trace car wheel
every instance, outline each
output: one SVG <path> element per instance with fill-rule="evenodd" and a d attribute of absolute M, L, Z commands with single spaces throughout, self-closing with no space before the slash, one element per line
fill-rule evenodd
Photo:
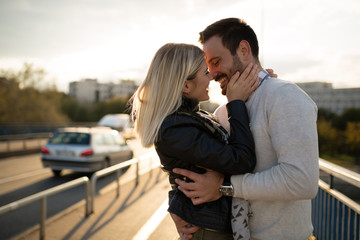
<path fill-rule="evenodd" d="M 60 177 L 61 173 L 61 170 L 52 170 L 52 171 L 54 175 L 54 176 L 59 177 Z"/>

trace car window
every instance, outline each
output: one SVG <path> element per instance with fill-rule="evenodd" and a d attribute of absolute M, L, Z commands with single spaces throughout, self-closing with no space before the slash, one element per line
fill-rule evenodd
<path fill-rule="evenodd" d="M 64 132 L 57 132 L 51 139 L 50 137 L 49 143 L 54 144 L 71 144 L 88 145 L 90 142 L 90 135 L 86 133 L 65 132 Z"/>

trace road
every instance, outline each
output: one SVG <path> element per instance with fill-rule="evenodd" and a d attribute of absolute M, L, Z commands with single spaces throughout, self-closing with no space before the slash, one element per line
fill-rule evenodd
<path fill-rule="evenodd" d="M 132 166 L 120 179 L 121 185 L 121 193 L 128 191 L 127 197 L 118 201 L 114 197 L 115 189 L 115 175 L 111 175 L 99 179 L 97 185 L 97 198 L 103 197 L 105 202 L 110 201 L 110 205 L 114 206 L 120 203 L 119 207 L 112 217 L 113 218 L 131 219 L 134 214 L 146 221 L 166 201 L 167 193 L 170 187 L 167 180 L 167 176 L 158 168 L 159 162 L 140 162 L 140 170 L 143 174 L 140 179 L 141 187 L 134 187 L 133 181 L 135 173 L 135 166 Z M 0 159 L 0 206 L 4 205 L 36 193 L 78 178 L 82 176 L 82 174 L 65 171 L 60 178 L 54 177 L 50 169 L 43 168 L 40 160 L 41 154 L 32 154 L 28 155 Z M 30 232 L 35 226 L 39 224 L 40 210 L 40 204 L 37 202 L 32 204 L 22 207 L 15 211 L 0 215 L 0 239 L 9 239 L 27 232 L 30 234 L 26 239 L 32 239 Z M 52 219 L 73 208 L 80 212 L 80 218 L 84 220 L 84 207 L 79 207 L 84 203 L 85 189 L 83 185 L 64 192 L 63 192 L 48 198 L 47 203 L 47 218 Z M 128 231 L 127 237 L 120 239 L 131 239 L 134 234 L 139 230 L 140 226 L 139 224 L 129 220 L 126 230 Z M 135 157 L 139 157 L 150 150 L 141 148 L 138 141 L 130 141 L 129 144 L 135 151 Z M 57 234 L 50 239 L 78 239 L 71 234 L 63 231 L 57 233 L 54 229 L 52 232 Z M 90 233 L 77 233 L 81 235 L 94 235 L 91 229 Z M 101 211 L 102 206 L 98 207 L 95 205 L 97 212 Z M 173 228 L 171 233 L 176 238 L 176 233 Z M 153 172 L 147 173 L 150 168 L 155 168 Z M 133 225 L 130 229 L 128 224 Z M 87 219 L 94 219 L 93 216 Z M 60 229 L 65 228 L 62 225 Z M 96 237 L 93 239 L 102 239 Z M 110 222 L 106 225 L 111 225 Z"/>

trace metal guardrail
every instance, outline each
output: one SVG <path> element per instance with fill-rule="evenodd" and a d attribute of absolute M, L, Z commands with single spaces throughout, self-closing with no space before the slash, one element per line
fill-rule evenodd
<path fill-rule="evenodd" d="M 31 134 L 49 132 L 54 132 L 56 129 L 64 127 L 78 127 L 85 126 L 92 127 L 97 125 L 97 122 L 68 122 L 58 123 L 36 122 L 29 122 L 25 123 L 21 122 L 20 123 L 12 122 L 0 122 L 0 136 L 13 135 Z"/>
<path fill-rule="evenodd" d="M 0 215 L 8 212 L 13 211 L 23 206 L 27 205 L 31 203 L 39 200 L 41 201 L 40 220 L 40 239 L 45 239 L 45 223 L 47 216 L 47 197 L 55 194 L 64 191 L 82 184 L 85 184 L 86 191 L 86 195 L 85 214 L 87 217 L 90 213 L 90 207 L 89 203 L 90 193 L 90 188 L 89 181 L 88 177 L 82 177 L 71 181 L 49 189 L 43 191 L 32 195 L 1 207 L 0 208 Z"/>
<path fill-rule="evenodd" d="M 317 197 L 312 200 L 312 219 L 314 227 L 314 234 L 318 239 L 333 240 L 360 240 L 360 205 L 333 188 L 334 184 L 334 177 L 338 178 L 351 184 L 357 187 L 360 187 L 360 174 L 356 173 L 332 163 L 319 158 L 319 168 L 330 175 L 330 180 L 328 184 L 321 180 L 319 180 L 319 191 Z"/>
<path fill-rule="evenodd" d="M 319 159 L 319 169 L 330 174 L 330 187 L 333 188 L 333 181 L 334 177 L 336 177 L 349 183 L 355 186 L 360 188 L 360 174 L 357 173 L 342 167 L 336 164 L 334 164 L 325 160 L 321 159 Z"/>
<path fill-rule="evenodd" d="M 38 133 L 10 135 L 0 135 L 0 144 L 4 144 L 7 146 L 5 147 L 0 149 L 0 152 L 7 153 L 11 153 L 9 152 L 14 151 L 11 146 L 16 144 L 18 146 L 15 146 L 17 152 L 18 151 L 23 151 L 36 148 L 40 149 L 42 145 L 42 140 L 47 139 L 51 136 L 51 132 L 48 132 L 44 133 Z M 36 141 L 36 145 L 32 142 Z M 31 141 L 33 144 L 30 144 Z"/>
<path fill-rule="evenodd" d="M 360 240 L 360 205 L 341 193 L 333 189 L 333 176 L 341 179 L 357 187 L 360 187 L 360 174 L 351 171 L 332 163 L 319 159 L 319 168 L 330 175 L 330 185 L 319 179 L 319 191 L 317 196 L 312 201 L 312 219 L 314 227 L 314 234 L 318 239 L 333 240 L 343 239 L 346 240 Z M 136 171 L 136 185 L 138 184 L 139 178 L 139 160 L 152 159 L 156 152 L 151 152 L 139 158 L 135 158 L 99 171 L 93 174 L 90 181 L 86 176 L 33 195 L 15 202 L 11 203 L 0 208 L 0 214 L 15 210 L 18 208 L 28 204 L 37 200 L 41 200 L 40 239 L 45 239 L 46 197 L 73 187 L 86 183 L 86 196 L 85 215 L 87 216 L 94 213 L 94 207 L 96 184 L 98 179 L 112 173 L 117 172 L 117 197 L 120 196 L 119 174 L 121 169 L 133 164 L 137 164 Z"/>
<path fill-rule="evenodd" d="M 96 185 L 98 178 L 100 178 L 110 174 L 116 172 L 117 178 L 116 177 L 117 189 L 117 193 L 116 197 L 118 198 L 120 195 L 120 186 L 119 182 L 120 172 L 123 168 L 127 167 L 133 164 L 136 164 L 136 185 L 138 185 L 139 179 L 139 162 L 137 158 L 135 158 L 125 162 L 117 164 L 107 168 L 98 171 L 94 173 L 91 177 L 91 187 L 90 194 L 91 192 L 90 205 L 90 213 L 94 213 L 95 193 L 96 189 Z"/>
<path fill-rule="evenodd" d="M 91 186 L 90 193 L 91 191 L 90 206 L 90 213 L 94 213 L 95 209 L 94 210 L 95 200 L 96 184 L 98 179 L 105 176 L 115 172 L 117 173 L 116 183 L 117 185 L 117 189 L 116 187 L 117 192 L 116 197 L 118 198 L 120 195 L 120 185 L 119 181 L 120 173 L 121 169 L 122 169 L 129 166 L 133 164 L 136 164 L 136 185 L 138 185 L 139 181 L 139 161 L 150 160 L 149 162 L 150 166 L 150 174 L 152 174 L 152 163 L 153 157 L 159 158 L 158 157 L 155 151 L 150 152 L 143 155 L 138 158 L 135 158 L 122 163 L 117 164 L 112 166 L 98 171 L 93 174 L 90 181 L 91 182 Z"/>
<path fill-rule="evenodd" d="M 32 195 L 14 202 L 8 204 L 4 206 L 0 207 L 0 215 L 12 211 L 16 210 L 21 207 L 29 204 L 37 200 L 41 200 L 40 225 L 40 238 L 41 240 L 45 239 L 45 229 L 47 201 L 47 197 L 55 194 L 69 189 L 85 183 L 86 187 L 86 194 L 85 198 L 86 202 L 85 207 L 85 215 L 86 217 L 95 212 L 94 211 L 95 193 L 97 180 L 100 178 L 115 172 L 117 173 L 117 177 L 116 181 L 117 185 L 117 197 L 121 196 L 120 195 L 120 186 L 119 182 L 120 172 L 123 168 L 127 167 L 133 164 L 136 164 L 136 186 L 139 182 L 139 158 L 141 161 L 145 160 L 150 159 L 152 163 L 152 158 L 157 154 L 153 151 L 140 157 L 129 160 L 112 166 L 98 171 L 93 174 L 90 182 L 88 177 L 82 177 L 60 185 L 43 191 Z"/>

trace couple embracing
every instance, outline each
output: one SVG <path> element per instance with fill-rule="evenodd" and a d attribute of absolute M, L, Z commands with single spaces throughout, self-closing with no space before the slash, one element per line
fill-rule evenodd
<path fill-rule="evenodd" d="M 311 200 L 317 195 L 318 169 L 318 145 L 316 125 L 317 107 L 310 97 L 291 82 L 278 79 L 271 69 L 262 69 L 258 56 L 259 48 L 255 32 L 245 21 L 235 18 L 218 20 L 201 32 L 199 40 L 203 49 L 193 45 L 169 43 L 160 48 L 153 58 L 146 77 L 132 98 L 132 113 L 135 123 L 135 128 L 144 147 L 150 147 L 154 145 L 161 161 L 163 170 L 169 172 L 169 179 L 172 189 L 169 193 L 169 211 L 176 226 L 180 239 L 230 239 L 262 239 L 301 240 L 312 239 Z M 219 82 L 222 92 L 228 98 L 228 103 L 218 108 L 214 114 L 207 113 L 199 108 L 199 102 L 209 100 L 208 89 L 211 79 Z"/>

